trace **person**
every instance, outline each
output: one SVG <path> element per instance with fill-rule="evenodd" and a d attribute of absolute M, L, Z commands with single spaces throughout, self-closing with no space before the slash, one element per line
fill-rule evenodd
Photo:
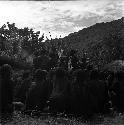
<path fill-rule="evenodd" d="M 0 96 L 1 96 L 0 99 L 0 110 L 1 114 L 10 113 L 14 112 L 13 111 L 13 107 L 12 103 L 13 101 L 13 97 L 14 81 L 12 79 L 12 67 L 10 65 L 6 64 L 5 64 L 1 66 L 0 71 L 0 93 L 1 91 Z"/>
<path fill-rule="evenodd" d="M 47 102 L 48 96 L 48 92 L 49 94 L 48 89 L 48 84 L 46 79 L 47 71 L 39 69 L 38 68 L 35 72 L 34 77 L 34 82 L 32 82 L 32 84 L 29 89 L 27 96 L 26 103 L 26 110 L 34 110 L 43 111 L 44 107 L 45 108 Z"/>
<path fill-rule="evenodd" d="M 29 88 L 31 84 L 31 82 L 32 80 L 30 71 L 26 70 L 28 71 L 24 71 L 22 77 L 20 81 L 21 81 L 20 84 L 20 88 L 18 88 L 18 90 L 15 95 L 15 101 L 19 102 L 23 102 L 21 103 L 25 104 L 26 98 L 27 93 Z"/>
<path fill-rule="evenodd" d="M 112 96 L 112 101 L 113 105 L 116 109 L 116 110 L 120 112 L 124 111 L 123 104 L 124 106 L 123 96 L 124 98 L 124 91 L 123 93 L 124 89 L 124 84 L 123 86 L 124 78 L 124 73 L 122 72 L 116 72 L 114 78 L 113 83 L 111 87 L 112 93 L 113 91 Z"/>
<path fill-rule="evenodd" d="M 98 79 L 100 79 L 100 74 L 98 70 L 94 69 L 90 72 L 90 79 L 88 83 L 88 84 L 90 88 L 90 92 L 92 103 L 92 109 L 94 113 L 96 113 L 103 112 L 105 103 L 106 103 L 106 89 L 104 81 Z"/>
<path fill-rule="evenodd" d="M 67 73 L 64 69 L 59 67 L 59 68 L 56 69 L 55 74 L 55 78 L 53 82 L 53 87 L 52 92 L 49 99 L 49 106 L 51 111 L 56 113 L 57 112 L 68 112 L 69 96 L 70 88 L 69 90 L 69 85 L 70 85 L 67 77 Z"/>
<path fill-rule="evenodd" d="M 71 98 L 72 106 L 71 104 L 72 109 L 72 113 L 80 115 L 91 115 L 90 108 L 90 102 L 89 93 L 90 95 L 89 90 L 89 88 L 87 83 L 88 77 L 87 71 L 85 71 L 81 69 L 78 69 L 73 72 L 75 73 L 73 73 L 75 78 L 73 82 L 74 82 L 72 88 L 72 100 Z"/>

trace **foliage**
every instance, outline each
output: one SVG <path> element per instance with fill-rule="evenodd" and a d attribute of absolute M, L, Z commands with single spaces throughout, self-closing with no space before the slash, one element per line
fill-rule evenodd
<path fill-rule="evenodd" d="M 32 54 L 37 50 L 41 49 L 42 43 L 43 38 L 44 40 L 44 33 L 40 38 L 39 36 L 40 32 L 38 31 L 39 32 L 34 32 L 33 29 L 29 29 L 28 27 L 22 28 L 20 29 L 15 26 L 15 23 L 10 24 L 8 21 L 6 25 L 4 24 L 0 29 L 0 55 L 5 55 L 15 58 L 21 58 L 22 54 L 23 49 L 24 50 L 31 54 Z"/>
<path fill-rule="evenodd" d="M 58 55 L 64 56 L 68 56 L 71 50 L 78 50 L 77 55 L 80 58 L 84 58 L 85 55 L 85 60 L 96 68 L 99 68 L 112 61 L 115 60 L 121 59 L 122 61 L 124 58 L 124 46 L 123 42 L 124 38 L 124 28 L 123 17 L 122 19 L 116 20 L 111 22 L 96 24 L 92 26 L 79 31 L 79 32 L 72 33 L 67 36 L 63 38 L 48 39 L 44 42 L 42 42 L 44 38 L 44 34 L 40 37 L 39 38 L 40 32 L 34 32 L 33 29 L 29 29 L 28 27 L 22 28 L 21 29 L 16 27 L 14 23 L 10 24 L 11 23 L 4 24 L 0 29 L 0 55 L 6 55 L 10 56 L 14 58 L 21 59 L 23 58 L 22 55 L 25 55 L 21 53 L 28 53 L 28 55 L 32 55 L 38 56 L 42 54 L 40 53 L 43 53 L 47 55 L 56 60 L 58 57 Z"/>
<path fill-rule="evenodd" d="M 85 52 L 87 56 L 86 57 L 87 61 L 96 68 L 100 68 L 106 64 L 111 62 L 111 61 L 120 59 L 123 60 L 124 58 L 124 46 L 123 42 L 124 38 L 124 18 L 120 18 L 122 19 L 111 21 L 113 22 L 102 23 L 96 24 L 90 27 L 86 28 L 74 33 L 72 33 L 61 40 L 64 43 L 66 43 L 66 47 L 64 49 L 66 48 L 67 51 L 70 51 L 70 49 L 77 49 L 78 51 L 79 57 L 83 58 L 83 56 Z M 60 40 L 58 41 L 60 42 Z"/>
<path fill-rule="evenodd" d="M 93 43 L 93 44 L 90 43 L 88 47 L 88 53 L 90 60 L 95 67 L 100 68 L 106 64 L 111 62 L 115 60 L 124 60 L 124 56 L 123 51 L 124 51 L 123 47 L 123 43 L 124 37 L 122 33 L 120 32 L 114 32 L 114 34 L 111 34 L 111 33 L 107 36 L 104 37 L 104 39 L 96 44 Z"/>

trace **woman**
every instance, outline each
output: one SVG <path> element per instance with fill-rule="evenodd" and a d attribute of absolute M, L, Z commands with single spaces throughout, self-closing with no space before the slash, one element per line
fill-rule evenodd
<path fill-rule="evenodd" d="M 0 105 L 1 105 L 0 108 L 2 109 L 0 109 L 1 111 L 0 112 L 3 113 L 12 113 L 13 111 L 13 104 L 12 106 L 13 98 L 13 93 L 14 83 L 12 79 L 12 67 L 10 65 L 6 64 L 4 64 L 0 69 L 0 76 L 1 78 L 0 82 L 1 80 L 0 84 L 1 88 L 0 86 L 1 90 L 0 89 L 1 93 L 1 98 L 0 102 L 1 100 Z"/>

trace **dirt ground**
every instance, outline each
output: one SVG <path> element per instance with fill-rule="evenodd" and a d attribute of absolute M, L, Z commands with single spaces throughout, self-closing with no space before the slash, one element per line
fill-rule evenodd
<path fill-rule="evenodd" d="M 76 117 L 71 117 L 63 116 L 59 115 L 55 117 L 54 115 L 54 117 L 50 115 L 46 114 L 42 114 L 42 116 L 38 117 L 34 116 L 30 117 L 32 116 L 23 115 L 20 113 L 15 113 L 11 119 L 7 119 L 5 123 L 5 121 L 1 123 L 0 124 L 5 125 L 124 125 L 124 114 L 120 114 L 108 115 L 104 116 L 106 115 L 96 115 L 92 117 L 93 118 L 87 120 L 82 117 L 74 118 Z"/>

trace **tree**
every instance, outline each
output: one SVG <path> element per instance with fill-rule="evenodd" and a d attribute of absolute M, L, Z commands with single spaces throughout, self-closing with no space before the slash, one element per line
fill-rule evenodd
<path fill-rule="evenodd" d="M 105 45 L 107 50 L 108 50 L 109 54 L 111 57 L 110 61 L 111 60 L 118 60 L 122 59 L 120 60 L 124 59 L 123 48 L 123 43 L 122 45 L 124 38 L 123 34 L 119 33 L 121 32 L 117 32 L 113 34 L 108 35 L 110 36 L 105 37 L 104 42 Z"/>
<path fill-rule="evenodd" d="M 101 68 L 106 64 L 111 62 L 115 60 L 123 60 L 124 58 L 124 52 L 123 47 L 124 47 L 123 43 L 124 37 L 123 33 L 120 31 L 115 31 L 117 32 L 113 32 L 104 37 L 104 39 L 94 44 L 95 43 L 91 44 L 93 43 L 88 44 L 88 48 L 87 50 L 90 61 L 90 62 L 93 66 L 99 68 L 97 67 Z"/>
<path fill-rule="evenodd" d="M 35 32 L 34 33 L 33 29 L 29 29 L 28 27 L 22 28 L 20 28 L 20 29 L 15 26 L 15 23 L 10 24 L 8 21 L 6 25 L 5 23 L 0 29 L 0 50 L 2 54 L 3 55 L 7 55 L 12 57 L 21 58 L 21 53 L 23 50 L 28 51 L 28 53 L 32 54 L 36 51 L 42 49 L 42 40 L 44 39 L 44 35 L 43 34 L 40 38 L 39 36 L 40 32 L 39 31 Z"/>

